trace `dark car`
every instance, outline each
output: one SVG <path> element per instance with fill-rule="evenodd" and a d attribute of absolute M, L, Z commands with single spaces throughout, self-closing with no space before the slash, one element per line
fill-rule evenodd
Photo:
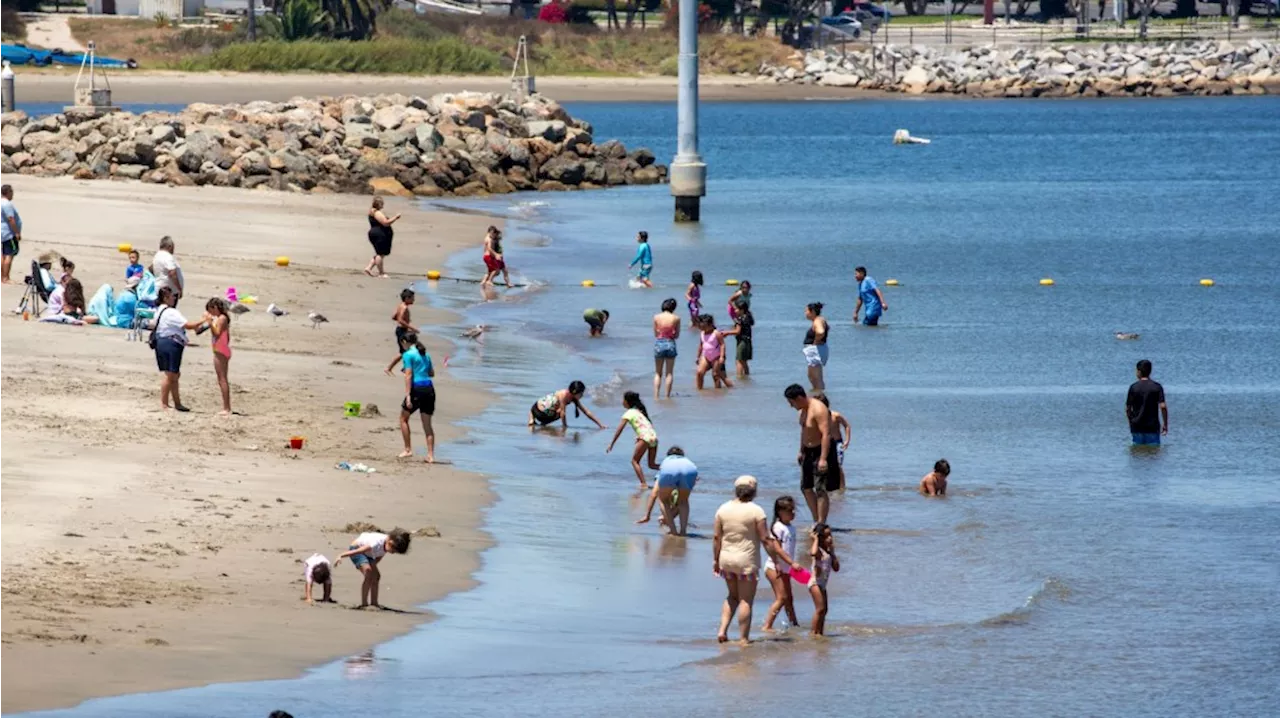
<path fill-rule="evenodd" d="M 860 11 L 865 12 L 875 17 L 882 23 L 888 23 L 891 19 L 891 13 L 886 6 L 877 5 L 873 3 L 862 0 L 854 0 L 846 6 L 846 10 Z"/>

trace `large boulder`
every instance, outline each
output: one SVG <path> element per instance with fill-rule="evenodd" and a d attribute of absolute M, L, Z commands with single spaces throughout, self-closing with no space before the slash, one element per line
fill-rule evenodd
<path fill-rule="evenodd" d="M 378 195 L 408 197 L 413 197 L 412 192 L 401 184 L 399 180 L 394 177 L 377 177 L 369 179 L 367 184 L 369 189 L 373 194 Z"/>
<path fill-rule="evenodd" d="M 374 111 L 371 117 L 372 124 L 383 130 L 390 130 L 398 128 L 404 121 L 408 115 L 408 109 L 401 105 L 391 105 Z"/>
<path fill-rule="evenodd" d="M 364 147 L 377 148 L 380 144 L 380 137 L 373 127 L 369 124 L 357 122 L 347 122 L 344 126 L 344 134 L 343 146 L 356 149 Z"/>
<path fill-rule="evenodd" d="M 558 142 L 564 139 L 566 135 L 567 129 L 566 123 L 560 120 L 550 120 L 546 121 L 531 121 L 526 123 L 527 130 L 530 137 L 540 137 L 548 140 L 552 142 Z"/>
<path fill-rule="evenodd" d="M 539 178 L 553 180 L 565 185 L 576 185 L 581 183 L 585 176 L 585 166 L 581 160 L 564 156 L 559 156 L 541 165 L 538 172 Z"/>
<path fill-rule="evenodd" d="M 442 145 L 444 138 L 436 129 L 435 125 L 430 123 L 418 124 L 414 129 L 414 142 L 419 149 L 421 153 L 426 154 L 432 153 Z"/>

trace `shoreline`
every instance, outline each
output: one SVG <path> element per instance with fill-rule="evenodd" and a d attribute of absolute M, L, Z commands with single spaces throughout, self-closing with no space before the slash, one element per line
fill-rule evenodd
<path fill-rule="evenodd" d="M 362 220 L 368 197 L 287 195 L 220 188 L 181 188 L 15 176 L 15 200 L 28 230 L 13 276 L 20 282 L 34 255 L 52 248 L 72 257 L 88 294 L 124 270 L 115 244 L 127 238 L 149 258 L 154 240 L 166 232 L 175 237 L 192 296 L 180 308 L 192 319 L 227 284 L 290 308 L 294 315 L 274 322 L 259 308 L 233 320 L 232 402 L 245 416 L 219 417 L 206 337 L 196 337 L 184 360 L 183 386 L 192 414 L 159 413 L 154 365 L 145 344 L 124 341 L 124 330 L 42 324 L 4 313 L 3 640 L 5 713 L 72 706 L 93 698 L 227 682 L 287 678 L 409 632 L 433 617 L 417 607 L 474 585 L 481 552 L 494 543 L 483 527 L 483 511 L 495 501 L 488 479 L 441 464 L 430 466 L 392 459 L 399 448 L 395 406 L 401 386 L 381 372 L 393 353 L 389 317 L 404 279 L 444 265 L 448 257 L 475 244 L 493 217 L 414 209 L 414 204 L 388 197 L 388 210 L 406 212 L 388 268 L 401 273 L 386 283 L 357 273 L 367 254 Z M 301 561 L 315 551 L 332 557 L 348 542 L 358 521 L 419 531 L 409 555 L 391 557 L 384 569 L 382 602 L 400 611 L 345 611 L 358 597 L 359 580 L 346 562 L 335 569 L 334 606 L 302 604 Z M 440 460 L 448 462 L 450 443 L 465 436 L 458 423 L 481 412 L 494 397 L 480 385 L 452 380 L 445 368 L 435 422 Z M 413 316 L 436 360 L 453 352 L 447 333 L 458 316 L 420 300 Z M 342 401 L 386 406 L 379 419 L 343 419 Z M 335 471 L 339 460 L 362 461 L 379 469 L 374 475 Z M 332 321 L 313 331 L 303 318 L 312 305 Z M 281 447 L 291 433 L 307 436 L 307 446 L 297 454 Z M 4 307 L 16 306 L 22 284 L 3 287 Z M 270 259 L 281 252 L 291 257 L 290 268 L 278 269 Z M 422 446 L 421 425 L 413 421 L 413 443 Z"/>
<path fill-rule="evenodd" d="M 505 76 L 425 76 L 330 74 L 200 73 L 144 70 L 112 73 L 113 102 L 118 105 L 138 103 L 161 104 L 279 102 L 300 96 L 306 97 L 400 93 L 427 96 L 443 92 L 510 92 L 512 82 Z M 676 100 L 677 82 L 676 77 L 546 77 L 536 77 L 537 91 L 560 102 L 664 102 Z M 900 93 L 848 88 L 776 83 L 751 77 L 707 75 L 700 77 L 699 92 L 702 101 L 783 101 L 879 99 L 902 97 Z M 17 104 L 37 102 L 71 102 L 76 74 L 59 70 L 24 71 L 20 69 L 16 89 Z"/>

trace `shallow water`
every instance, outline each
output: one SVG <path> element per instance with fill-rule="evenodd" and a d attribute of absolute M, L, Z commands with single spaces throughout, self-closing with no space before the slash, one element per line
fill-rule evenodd
<path fill-rule="evenodd" d="M 541 286 L 484 304 L 475 286 L 441 282 L 431 297 L 497 329 L 449 360 L 452 374 L 495 384 L 509 399 L 474 421 L 474 441 L 441 449 L 463 466 L 491 472 L 499 497 L 487 520 L 499 543 L 485 554 L 479 588 L 431 604 L 440 619 L 359 659 L 320 667 L 301 680 L 239 684 L 97 701 L 57 716 L 246 716 L 285 706 L 296 715 L 738 715 L 744 712 L 861 715 L 1273 715 L 1280 671 L 1280 621 L 1270 606 L 1280 585 L 1280 368 L 1280 244 L 1275 168 L 1280 166 L 1280 99 L 1214 99 L 1161 102 L 887 102 L 707 105 L 703 112 L 704 149 L 713 178 L 701 226 L 674 228 L 665 187 L 512 197 L 467 204 L 509 215 L 506 251 L 518 278 Z M 710 518 L 742 472 L 761 478 L 761 505 L 797 489 L 795 414 L 782 399 L 782 387 L 803 380 L 803 305 L 823 300 L 833 326 L 828 394 L 854 425 L 847 494 L 832 507 L 843 570 L 831 579 L 830 641 L 813 641 L 797 628 L 744 649 L 717 647 L 713 638 L 724 586 L 711 575 Z M 593 386 L 591 407 L 612 429 L 625 388 L 651 394 L 650 316 L 666 295 L 681 299 L 692 268 L 707 274 L 706 310 L 723 318 L 727 277 L 752 280 L 756 318 L 753 376 L 734 390 L 693 395 L 694 339 L 682 338 L 675 401 L 648 403 L 664 447 L 679 442 L 704 472 L 692 499 L 696 538 L 663 539 L 655 525 L 634 526 L 642 501 L 626 459 L 629 434 L 606 456 L 609 434 L 575 418 L 566 434 L 523 427 L 529 402 L 574 378 Z M 1121 408 L 1136 359 L 1151 358 L 1169 397 L 1172 433 L 1159 451 L 1131 450 Z M 675 108 L 667 104 L 571 106 L 606 135 L 671 156 Z M 885 290 L 890 307 L 879 330 L 851 327 L 853 265 L 902 284 Z M 625 289 L 636 229 L 653 235 L 657 290 Z M 941 455 L 955 468 L 947 500 L 924 500 L 912 487 Z M 588 340 L 580 312 L 591 305 L 613 313 L 605 338 Z M 897 126 L 936 140 L 930 147 L 892 147 L 888 139 Z M 479 250 L 452 260 L 447 275 L 477 276 Z M 757 600 L 757 630 L 772 593 L 763 587 Z M 802 623 L 813 609 L 802 593 L 796 604 Z M 1138 342 L 1116 341 L 1115 331 L 1140 332 Z"/>

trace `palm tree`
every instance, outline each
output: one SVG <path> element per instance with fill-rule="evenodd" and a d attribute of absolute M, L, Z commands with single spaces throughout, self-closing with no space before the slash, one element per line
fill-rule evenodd
<path fill-rule="evenodd" d="M 335 37 L 356 40 L 370 39 L 375 32 L 377 15 L 391 8 L 394 0 L 320 0 L 324 11 L 332 22 L 332 32 Z"/>

